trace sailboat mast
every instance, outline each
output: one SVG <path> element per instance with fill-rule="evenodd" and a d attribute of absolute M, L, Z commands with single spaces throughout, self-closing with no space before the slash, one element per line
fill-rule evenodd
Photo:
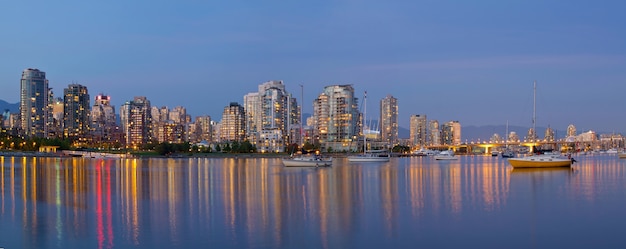
<path fill-rule="evenodd" d="M 366 143 L 365 125 L 366 119 L 366 110 L 367 104 L 366 106 L 367 91 L 365 91 L 364 94 L 364 106 L 363 121 L 362 126 L 363 126 L 362 130 L 363 136 L 363 143 L 364 143 L 363 148 L 363 152 L 365 155 L 367 146 Z"/>
<path fill-rule="evenodd" d="M 533 142 L 536 138 L 536 80 L 534 81 L 533 90 L 533 116 L 532 120 L 533 126 Z"/>

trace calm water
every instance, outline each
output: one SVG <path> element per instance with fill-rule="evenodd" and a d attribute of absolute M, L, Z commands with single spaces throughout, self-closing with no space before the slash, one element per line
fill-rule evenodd
<path fill-rule="evenodd" d="M 279 159 L 248 158 L 244 159 L 90 159 L 0 157 L 0 248 L 324 248 L 608 248 L 625 248 L 626 241 L 626 160 L 620 160 L 614 155 L 598 156 L 580 156 L 572 169 L 514 170 L 501 158 L 486 156 L 462 156 L 460 160 L 451 162 L 438 162 L 430 158 L 394 158 L 388 163 L 349 163 L 344 159 L 336 159 L 333 168 L 283 168 Z"/>

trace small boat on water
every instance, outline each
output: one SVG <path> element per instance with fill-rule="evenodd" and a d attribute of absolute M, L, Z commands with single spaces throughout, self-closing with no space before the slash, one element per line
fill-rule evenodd
<path fill-rule="evenodd" d="M 365 133 L 365 129 L 363 125 L 363 154 L 356 155 L 352 156 L 348 156 L 347 158 L 349 162 L 388 162 L 390 159 L 390 155 L 383 150 L 373 151 L 367 151 L 367 141 Z M 366 111 L 366 106 L 367 92 L 365 92 L 364 97 L 364 105 L 363 120 L 365 123 Z"/>
<path fill-rule="evenodd" d="M 365 154 L 361 154 L 348 157 L 348 161 L 353 162 L 387 162 L 391 159 L 390 158 L 389 154 L 371 153 L 363 153 Z"/>
<path fill-rule="evenodd" d="M 535 155 L 519 158 L 509 158 L 508 160 L 510 165 L 514 168 L 541 168 L 564 167 L 570 167 L 575 160 L 571 158 L 565 157 L 559 154 L 541 154 Z"/>
<path fill-rule="evenodd" d="M 515 157 L 515 155 L 512 151 L 508 150 L 506 150 L 502 152 L 501 155 L 502 158 L 511 158 Z"/>
<path fill-rule="evenodd" d="M 626 152 L 622 152 L 618 153 L 618 158 L 622 159 L 626 158 Z"/>
<path fill-rule="evenodd" d="M 283 158 L 282 161 L 283 165 L 287 167 L 323 167 L 332 165 L 332 158 L 325 158 L 319 155 L 301 155 L 297 156 L 288 158 Z"/>
<path fill-rule="evenodd" d="M 458 156 L 457 158 L 452 150 L 445 150 L 447 151 L 443 151 L 438 154 L 434 156 L 435 160 L 457 160 L 458 158 Z"/>

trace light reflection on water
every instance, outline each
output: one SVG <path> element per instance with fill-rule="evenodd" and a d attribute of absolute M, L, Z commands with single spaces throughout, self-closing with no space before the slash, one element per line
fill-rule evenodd
<path fill-rule="evenodd" d="M 272 158 L 108 159 L 0 157 L 0 248 L 67 248 L 162 247 L 273 248 L 312 248 L 447 247 L 472 246 L 485 248 L 516 247 L 623 247 L 626 243 L 619 233 L 626 225 L 625 197 L 626 183 L 625 161 L 611 156 L 582 156 L 572 169 L 513 170 L 504 159 L 484 156 L 463 156 L 457 161 L 436 161 L 428 157 L 394 158 L 388 163 L 349 163 L 344 159 L 336 159 L 333 166 L 328 168 L 284 168 L 279 159 Z"/>

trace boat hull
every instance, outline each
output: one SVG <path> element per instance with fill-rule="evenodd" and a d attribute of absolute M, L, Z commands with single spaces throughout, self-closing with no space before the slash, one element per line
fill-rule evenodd
<path fill-rule="evenodd" d="M 349 156 L 348 159 L 349 162 L 387 162 L 390 160 L 388 156 Z"/>
<path fill-rule="evenodd" d="M 455 156 L 438 156 L 440 155 L 434 157 L 436 161 L 437 160 L 457 160 L 459 159 Z"/>
<path fill-rule="evenodd" d="M 283 158 L 282 161 L 283 165 L 287 167 L 324 167 L 331 166 L 332 164 L 332 159 L 309 159 L 287 158 Z"/>
<path fill-rule="evenodd" d="M 514 158 L 508 159 L 510 165 L 515 168 L 545 168 L 566 167 L 571 167 L 572 161 L 571 159 L 554 158 L 546 157 L 544 158 Z"/>
<path fill-rule="evenodd" d="M 626 153 L 618 153 L 618 158 L 622 159 L 626 158 Z"/>

